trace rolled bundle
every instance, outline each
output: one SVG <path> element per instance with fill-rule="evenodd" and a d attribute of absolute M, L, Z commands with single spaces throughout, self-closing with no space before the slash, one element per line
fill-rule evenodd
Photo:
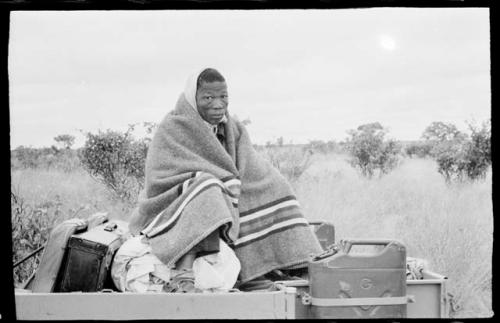
<path fill-rule="evenodd" d="M 150 245 L 142 241 L 143 236 L 136 236 L 127 240 L 120 248 L 117 252 L 114 258 L 111 270 L 112 279 L 119 290 L 125 292 L 162 292 L 164 285 L 170 281 L 171 270 L 152 253 Z"/>

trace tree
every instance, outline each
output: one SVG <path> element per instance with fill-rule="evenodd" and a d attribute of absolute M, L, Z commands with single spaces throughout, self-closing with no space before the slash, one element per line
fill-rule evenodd
<path fill-rule="evenodd" d="M 360 170 L 362 175 L 371 178 L 377 169 L 379 172 L 379 176 L 386 174 L 397 166 L 399 159 L 398 155 L 401 148 L 394 140 L 384 140 L 387 131 L 380 123 L 376 122 L 362 125 L 355 130 L 349 130 L 348 133 L 351 137 L 346 140 L 346 146 L 351 158 L 349 161 L 352 166 Z"/>
<path fill-rule="evenodd" d="M 438 165 L 438 172 L 443 175 L 446 181 L 457 180 L 461 181 L 466 179 L 473 180 L 484 178 L 486 172 L 491 164 L 491 132 L 489 122 L 484 122 L 480 128 L 471 122 L 467 122 L 471 133 L 470 137 L 465 133 L 458 131 L 454 125 L 441 122 L 434 122 L 427 127 L 422 136 L 429 143 L 433 144 L 432 154 Z"/>
<path fill-rule="evenodd" d="M 243 125 L 244 125 L 246 126 L 251 124 L 251 120 L 248 118 L 245 119 L 241 121 Z"/>
<path fill-rule="evenodd" d="M 310 140 L 306 147 L 307 147 L 308 151 L 317 152 L 319 152 L 325 154 L 327 153 L 328 149 L 327 143 L 321 140 Z"/>
<path fill-rule="evenodd" d="M 430 142 L 426 141 L 422 141 L 424 142 L 413 142 L 408 144 L 405 148 L 405 152 L 409 157 L 413 157 L 416 156 L 420 158 L 425 158 L 429 156 L 431 156 L 431 151 L 432 153 L 433 146 Z"/>
<path fill-rule="evenodd" d="M 99 131 L 98 134 L 86 133 L 87 138 L 84 146 L 80 152 L 79 157 L 84 168 L 88 171 L 90 175 L 102 182 L 123 201 L 133 203 L 135 203 L 138 193 L 142 188 L 144 184 L 144 164 L 147 153 L 149 141 L 145 139 L 139 140 L 135 140 L 131 135 L 135 125 L 130 125 L 128 131 L 124 133 L 116 131 L 107 130 L 106 132 Z"/>
<path fill-rule="evenodd" d="M 460 132 L 454 124 L 436 121 L 427 126 L 422 135 L 422 137 L 425 141 L 425 143 L 432 147 L 431 151 L 431 155 L 436 161 L 438 165 L 438 172 L 443 175 L 446 181 L 449 182 L 453 179 L 462 179 L 464 174 L 463 171 L 465 163 L 465 152 L 464 147 L 466 138 L 466 134 Z"/>
<path fill-rule="evenodd" d="M 242 120 L 237 116 L 239 115 L 234 114 L 233 116 L 232 114 L 232 118 L 237 121 L 240 121 L 241 120 L 241 123 L 245 126 L 250 125 L 251 123 L 250 117 L 249 119 L 248 117 Z"/>
<path fill-rule="evenodd" d="M 327 148 L 327 151 L 330 152 L 334 152 L 338 150 L 338 145 L 335 140 L 329 140 L 329 142 L 328 140 L 326 144 Z"/>
<path fill-rule="evenodd" d="M 422 139 L 430 141 L 440 142 L 454 140 L 459 139 L 463 134 L 458 130 L 456 126 L 450 123 L 446 123 L 439 121 L 435 121 L 430 124 L 424 131 L 422 135 Z"/>
<path fill-rule="evenodd" d="M 463 148 L 465 147 L 464 143 L 454 140 L 456 141 L 446 141 L 442 142 L 436 146 L 433 150 L 433 155 L 438 165 L 438 172 L 445 177 L 446 182 L 449 182 L 453 179 L 460 180 L 464 179 L 464 171 L 466 163 L 465 149 Z"/>
<path fill-rule="evenodd" d="M 302 175 L 312 164 L 312 153 L 309 151 L 305 151 L 299 147 L 295 147 L 291 146 L 284 149 L 270 146 L 265 149 L 262 152 L 263 157 L 269 160 L 274 167 L 275 167 L 293 186 Z"/>
<path fill-rule="evenodd" d="M 468 123 L 469 129 L 471 132 L 471 139 L 465 150 L 466 163 L 465 170 L 468 178 L 474 180 L 484 177 L 488 168 L 491 164 L 491 126 L 489 121 L 486 121 L 479 127 L 470 122 Z"/>
<path fill-rule="evenodd" d="M 65 149 L 70 149 L 73 144 L 74 144 L 75 138 L 74 136 L 67 134 L 62 134 L 55 137 L 54 138 L 55 141 Z"/>

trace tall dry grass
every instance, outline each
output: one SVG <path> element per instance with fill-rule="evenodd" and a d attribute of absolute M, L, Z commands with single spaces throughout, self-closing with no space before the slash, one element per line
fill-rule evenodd
<path fill-rule="evenodd" d="M 407 159 L 394 171 L 379 179 L 368 180 L 360 176 L 346 161 L 347 156 L 332 154 L 315 154 L 310 161 L 310 165 L 300 177 L 292 183 L 307 218 L 311 220 L 326 220 L 334 223 L 336 230 L 336 240 L 348 238 L 385 238 L 398 239 L 406 245 L 408 256 L 428 259 L 431 270 L 449 277 L 449 288 L 454 297 L 454 310 L 451 314 L 454 318 L 487 317 L 493 315 L 491 300 L 493 221 L 491 186 L 491 170 L 485 181 L 447 185 L 437 170 L 435 161 L 422 159 Z M 54 170 L 27 170 L 12 170 L 12 189 L 31 210 L 46 210 L 31 215 L 44 216 L 54 223 L 76 216 L 84 218 L 98 211 L 108 211 L 111 217 L 126 219 L 131 211 L 130 206 L 119 201 L 101 184 L 92 179 L 84 170 L 77 169 L 70 173 Z M 20 259 L 32 249 L 25 248 L 14 254 L 14 261 Z"/>
<path fill-rule="evenodd" d="M 332 221 L 336 228 L 336 240 L 348 238 L 389 238 L 399 240 L 405 244 L 408 256 L 427 259 L 431 270 L 447 276 L 449 280 L 449 289 L 454 296 L 452 316 L 460 318 L 469 317 L 488 317 L 492 315 L 491 292 L 492 264 L 493 220 L 491 185 L 491 170 L 485 181 L 470 183 L 456 183 L 448 185 L 437 171 L 435 162 L 431 160 L 417 159 L 406 159 L 399 168 L 382 178 L 369 180 L 359 176 L 346 162 L 346 156 L 338 155 L 321 156 L 316 155 L 312 165 L 294 186 L 299 200 L 308 219 Z"/>
<path fill-rule="evenodd" d="M 60 201 L 62 213 L 69 218 L 74 217 L 86 217 L 98 211 L 104 211 L 108 212 L 110 217 L 117 217 L 121 218 L 126 217 L 131 210 L 130 206 L 120 200 L 103 185 L 92 178 L 87 172 L 80 168 L 77 168 L 73 171 L 68 173 L 60 170 L 48 169 L 22 169 L 11 171 L 12 181 L 12 185 L 11 189 L 19 195 L 31 205 L 36 206 L 43 205 L 50 201 Z"/>

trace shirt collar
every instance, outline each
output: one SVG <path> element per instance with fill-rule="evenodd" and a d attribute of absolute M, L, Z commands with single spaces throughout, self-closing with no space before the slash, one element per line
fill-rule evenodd
<path fill-rule="evenodd" d="M 213 133 L 216 133 L 218 125 L 222 123 L 225 124 L 227 121 L 227 117 L 224 115 L 222 119 L 219 124 L 214 125 L 202 119 L 203 121 L 207 126 Z"/>

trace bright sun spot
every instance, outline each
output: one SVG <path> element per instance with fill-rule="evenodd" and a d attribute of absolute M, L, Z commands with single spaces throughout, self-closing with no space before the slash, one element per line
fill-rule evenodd
<path fill-rule="evenodd" d="M 380 35 L 379 38 L 379 43 L 381 47 L 387 50 L 391 51 L 395 49 L 396 48 L 396 44 L 395 40 L 391 37 L 387 35 Z"/>

